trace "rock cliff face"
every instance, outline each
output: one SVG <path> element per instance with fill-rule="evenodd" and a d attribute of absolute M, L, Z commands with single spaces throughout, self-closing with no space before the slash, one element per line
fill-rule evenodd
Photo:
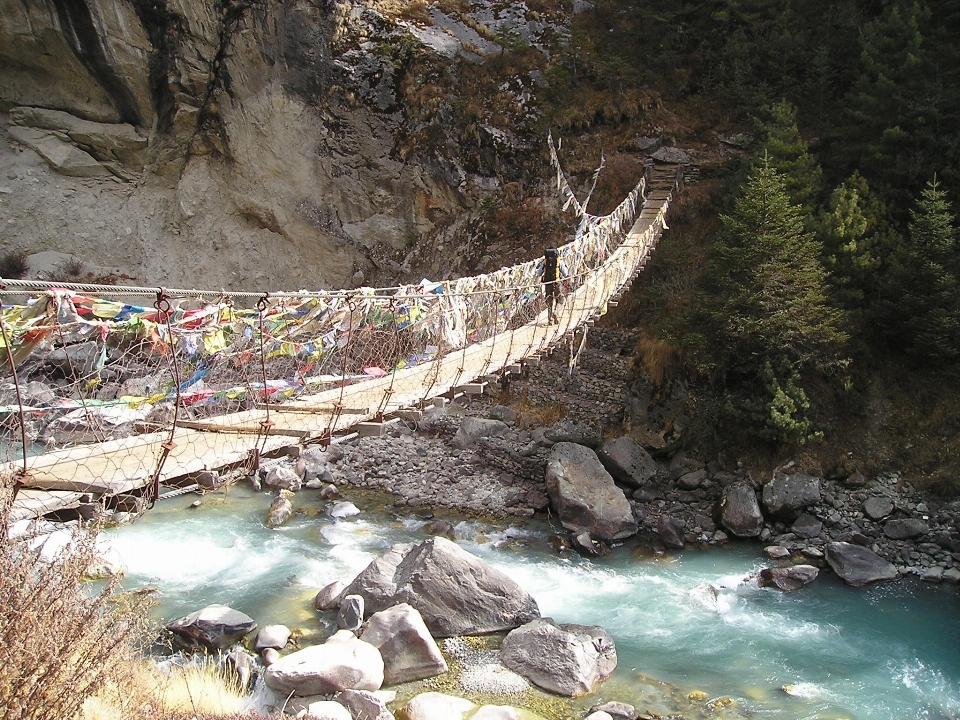
<path fill-rule="evenodd" d="M 539 44 L 563 29 L 563 17 L 530 19 L 515 7 L 485 4 L 308 0 L 34 0 L 0 0 L 0 111 L 5 112 L 0 156 L 0 217 L 8 231 L 6 246 L 28 254 L 50 251 L 66 252 L 140 283 L 254 289 L 354 286 L 434 270 L 437 278 L 454 270 L 421 248 L 422 266 L 403 265 L 413 244 L 461 241 L 479 200 L 516 176 L 534 148 L 523 136 L 536 117 L 526 99 L 537 72 L 535 61 L 485 110 L 464 113 L 461 106 L 486 100 L 458 97 L 462 78 L 504 49 L 490 39 L 498 32 Z"/>

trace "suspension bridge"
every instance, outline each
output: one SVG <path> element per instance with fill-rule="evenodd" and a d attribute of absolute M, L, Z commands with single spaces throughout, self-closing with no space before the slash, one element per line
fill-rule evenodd
<path fill-rule="evenodd" d="M 0 474 L 15 487 L 14 519 L 73 509 L 85 503 L 140 496 L 154 502 L 166 486 L 193 487 L 205 472 L 230 468 L 256 469 L 263 457 L 292 445 L 337 443 L 346 433 L 377 434 L 397 418 L 418 419 L 424 408 L 464 394 L 476 394 L 557 347 L 569 348 L 571 368 L 585 344 L 589 326 L 617 300 L 646 263 L 666 226 L 667 213 L 682 178 L 676 167 L 652 167 L 611 215 L 593 217 L 571 191 L 551 140 L 551 156 L 561 197 L 579 218 L 575 240 L 559 248 L 558 298 L 555 309 L 544 290 L 542 258 L 483 275 L 390 288 L 312 292 L 232 293 L 6 280 L 0 290 L 0 420 L 5 440 Z"/>

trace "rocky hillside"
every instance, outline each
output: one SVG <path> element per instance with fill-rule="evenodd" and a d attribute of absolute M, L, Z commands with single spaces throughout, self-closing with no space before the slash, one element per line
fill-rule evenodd
<path fill-rule="evenodd" d="M 339 287 L 452 275 L 502 266 L 511 247 L 493 248 L 484 222 L 509 207 L 505 221 L 517 235 L 543 219 L 542 130 L 533 97 L 552 44 L 564 35 L 568 20 L 561 11 L 518 4 L 448 0 L 435 4 L 389 0 L 302 0 L 287 4 L 272 0 L 104 0 L 19 2 L 0 0 L 0 216 L 6 229 L 4 248 L 32 257 L 32 274 L 63 279 L 110 279 L 136 283 L 252 289 Z"/>

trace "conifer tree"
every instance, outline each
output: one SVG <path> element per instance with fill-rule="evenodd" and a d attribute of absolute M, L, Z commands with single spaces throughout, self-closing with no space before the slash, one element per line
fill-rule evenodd
<path fill-rule="evenodd" d="M 760 158 L 767 157 L 770 165 L 780 174 L 790 200 L 801 207 L 807 213 L 813 212 L 821 187 L 822 170 L 814 157 L 809 154 L 807 143 L 802 139 L 797 125 L 796 108 L 786 101 L 780 101 L 769 108 L 769 118 L 762 126 L 764 141 L 759 154 Z"/>
<path fill-rule="evenodd" d="M 882 326 L 890 337 L 915 359 L 930 362 L 952 362 L 960 358 L 960 261 L 955 220 L 946 197 L 935 177 L 922 192 L 916 208 L 910 211 L 908 239 L 893 261 L 886 285 L 886 295 L 881 310 Z"/>
<path fill-rule="evenodd" d="M 800 207 L 790 201 L 783 177 L 773 168 L 769 158 L 765 156 L 749 177 L 731 213 L 720 217 L 723 226 L 714 246 L 707 273 L 709 300 L 708 318 L 716 334 L 714 351 L 717 355 L 718 379 L 730 389 L 729 410 L 745 419 L 759 436 L 772 440 L 801 443 L 814 436 L 807 413 L 809 406 L 802 384 L 804 375 L 839 364 L 839 349 L 845 338 L 838 328 L 841 314 L 827 303 L 826 273 L 820 261 L 821 246 L 812 233 L 806 232 Z"/>

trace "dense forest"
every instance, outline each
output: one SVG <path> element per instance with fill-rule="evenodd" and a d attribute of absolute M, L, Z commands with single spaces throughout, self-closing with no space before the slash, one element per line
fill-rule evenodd
<path fill-rule="evenodd" d="M 704 127 L 727 129 L 743 151 L 703 173 L 716 189 L 697 217 L 700 240 L 663 247 L 634 319 L 643 329 L 647 368 L 654 374 L 679 374 L 692 385 L 713 425 L 744 430 L 745 440 L 782 448 L 808 447 L 845 424 L 856 426 L 875 410 L 866 388 L 879 377 L 891 378 L 884 391 L 889 402 L 909 405 L 923 417 L 899 417 L 915 432 L 935 432 L 924 452 L 907 446 L 900 460 L 928 477 L 941 473 L 960 422 L 955 411 L 944 407 L 958 385 L 956 371 L 960 357 L 960 260 L 955 205 L 960 195 L 960 2 L 921 3 L 902 0 L 812 0 L 803 3 L 766 0 L 712 0 L 697 3 L 672 0 L 642 6 L 623 0 L 599 0 L 583 15 L 548 71 L 552 123 L 570 133 L 603 124 L 612 130 L 636 121 L 636 105 L 653 89 L 665 103 Z M 665 302 L 664 279 L 675 285 Z"/>

